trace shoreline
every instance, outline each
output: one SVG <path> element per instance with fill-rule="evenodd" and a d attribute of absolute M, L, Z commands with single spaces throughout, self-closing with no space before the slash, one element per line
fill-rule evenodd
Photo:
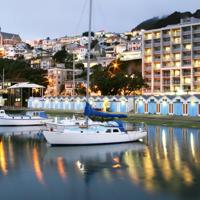
<path fill-rule="evenodd" d="M 128 118 L 122 119 L 123 121 L 133 123 L 140 123 L 142 122 L 148 125 L 152 125 L 167 126 L 172 127 L 191 128 L 199 128 L 200 130 L 200 117 L 177 116 L 165 115 L 153 115 L 143 114 L 123 113 L 128 115 Z M 83 115 L 83 112 L 79 112 L 71 110 L 54 110 L 42 109 L 43 110 L 48 114 L 51 115 L 59 115 L 63 116 L 64 115 L 69 116 L 74 114 L 77 115 Z M 4 107 L 6 108 L 2 108 L 9 112 L 17 113 L 25 111 L 35 111 L 42 110 L 40 109 L 32 109 L 22 108 Z"/>

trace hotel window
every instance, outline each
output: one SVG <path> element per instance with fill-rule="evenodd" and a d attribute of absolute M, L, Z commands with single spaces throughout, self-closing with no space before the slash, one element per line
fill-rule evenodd
<path fill-rule="evenodd" d="M 170 47 L 168 46 L 166 47 L 164 47 L 165 52 L 166 51 L 170 51 Z"/>
<path fill-rule="evenodd" d="M 160 36 L 160 32 L 155 32 L 154 35 L 155 38 L 160 38 L 161 34 Z"/>
<path fill-rule="evenodd" d="M 185 47 L 184 48 L 188 50 L 191 50 L 192 46 L 191 44 L 187 44 L 183 46 Z"/>
<path fill-rule="evenodd" d="M 174 55 L 175 59 L 180 59 L 181 58 L 181 54 L 179 53 Z"/>
<path fill-rule="evenodd" d="M 145 35 L 145 39 L 150 40 L 152 39 L 152 34 L 150 33 Z"/>
<path fill-rule="evenodd" d="M 174 63 L 176 67 L 180 67 L 181 65 L 181 63 L 180 62 L 176 62 Z"/>

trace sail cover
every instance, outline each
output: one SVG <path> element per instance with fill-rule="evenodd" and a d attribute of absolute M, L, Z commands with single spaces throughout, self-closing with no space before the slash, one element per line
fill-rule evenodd
<path fill-rule="evenodd" d="M 84 111 L 84 115 L 90 117 L 96 117 L 111 118 L 127 118 L 127 115 L 123 114 L 114 114 L 108 113 L 97 111 L 91 107 L 91 106 L 87 101 L 86 103 L 85 109 Z"/>

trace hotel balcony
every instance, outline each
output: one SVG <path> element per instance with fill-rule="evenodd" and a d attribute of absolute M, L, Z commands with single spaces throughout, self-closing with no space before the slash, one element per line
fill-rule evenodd
<path fill-rule="evenodd" d="M 144 67 L 144 71 L 151 71 L 152 67 L 150 66 L 146 67 Z"/>
<path fill-rule="evenodd" d="M 156 62 L 161 62 L 161 58 L 154 58 L 153 61 Z"/>
<path fill-rule="evenodd" d="M 170 62 L 171 61 L 171 57 L 166 57 L 168 58 L 164 57 L 163 58 L 163 62 Z"/>
<path fill-rule="evenodd" d="M 200 46 L 193 46 L 193 50 L 200 50 Z"/>
<path fill-rule="evenodd" d="M 193 58 L 198 59 L 200 59 L 200 54 L 195 54 L 194 53 Z"/>
<path fill-rule="evenodd" d="M 186 39 L 182 38 L 182 43 L 191 43 L 192 42 L 191 39 Z"/>
<path fill-rule="evenodd" d="M 200 37 L 194 37 L 193 40 L 193 42 L 200 42 Z"/>
<path fill-rule="evenodd" d="M 151 74 L 145 74 L 144 77 L 147 78 L 151 78 L 152 77 Z"/>
<path fill-rule="evenodd" d="M 163 38 L 170 38 L 171 37 L 170 34 L 164 34 L 163 32 Z"/>
<path fill-rule="evenodd" d="M 170 41 L 163 41 L 163 46 L 170 46 Z"/>
<path fill-rule="evenodd" d="M 178 52 L 182 51 L 181 50 L 180 48 L 173 48 L 172 51 L 173 53 Z"/>
<path fill-rule="evenodd" d="M 154 78 L 160 78 L 160 74 L 154 74 Z"/>
<path fill-rule="evenodd" d="M 154 82 L 154 86 L 160 86 L 160 82 L 156 81 Z"/>
<path fill-rule="evenodd" d="M 186 73 L 183 72 L 182 75 L 184 77 L 191 77 L 191 73 L 190 72 Z"/>
<path fill-rule="evenodd" d="M 191 53 L 191 49 L 190 48 L 186 48 L 184 46 L 182 50 L 186 52 L 187 50 L 187 52 L 190 51 Z"/>
<path fill-rule="evenodd" d="M 191 33 L 190 29 L 189 31 L 182 31 L 182 35 L 190 35 Z"/>
<path fill-rule="evenodd" d="M 144 46 L 146 48 L 151 48 L 152 46 L 152 44 L 150 43 L 145 43 Z"/>
<path fill-rule="evenodd" d="M 195 71 L 193 75 L 196 76 L 200 76 L 200 71 L 196 71 L 196 73 Z"/>
<path fill-rule="evenodd" d="M 170 79 L 170 74 L 163 74 L 163 79 Z"/>
<path fill-rule="evenodd" d="M 182 58 L 184 60 L 190 60 L 191 59 L 191 55 L 183 55 Z"/>
<path fill-rule="evenodd" d="M 153 45 L 155 47 L 160 47 L 161 45 L 161 43 L 159 42 L 154 42 Z"/>
<path fill-rule="evenodd" d="M 172 32 L 172 36 L 175 36 L 176 37 L 181 35 L 181 32 L 179 31 L 175 32 Z"/>
<path fill-rule="evenodd" d="M 163 84 L 163 86 L 167 86 L 170 85 L 170 81 L 164 81 Z"/>
<path fill-rule="evenodd" d="M 200 33 L 200 29 L 195 29 L 197 30 L 193 29 L 193 33 Z"/>
<path fill-rule="evenodd" d="M 173 81 L 172 84 L 175 85 L 180 85 L 180 81 Z"/>
<path fill-rule="evenodd" d="M 200 85 L 200 80 L 195 80 L 194 83 L 196 85 Z"/>

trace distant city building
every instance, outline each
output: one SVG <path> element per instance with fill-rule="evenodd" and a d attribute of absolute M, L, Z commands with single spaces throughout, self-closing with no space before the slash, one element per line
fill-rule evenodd
<path fill-rule="evenodd" d="M 2 33 L 0 29 L 0 46 L 9 45 L 15 45 L 21 42 L 22 42 L 22 41 L 19 35 L 17 34 L 3 32 Z"/>
<path fill-rule="evenodd" d="M 182 20 L 181 19 L 181 23 L 176 25 L 168 26 L 164 28 L 145 31 L 143 32 L 142 61 L 142 70 L 143 76 L 146 80 L 149 87 L 144 90 L 144 94 L 149 94 L 153 95 L 160 94 L 185 94 L 190 92 L 195 93 L 200 93 L 200 20 L 193 18 L 186 19 Z"/>
<path fill-rule="evenodd" d="M 48 85 L 47 89 L 45 93 L 46 96 L 57 96 L 61 95 L 61 93 L 65 94 L 65 83 L 68 81 L 72 81 L 73 79 L 73 70 L 71 69 L 66 69 L 60 65 L 55 68 L 48 69 L 48 77 L 47 75 L 48 81 Z M 81 74 L 82 70 L 78 70 L 78 69 L 74 71 L 75 75 Z"/>

